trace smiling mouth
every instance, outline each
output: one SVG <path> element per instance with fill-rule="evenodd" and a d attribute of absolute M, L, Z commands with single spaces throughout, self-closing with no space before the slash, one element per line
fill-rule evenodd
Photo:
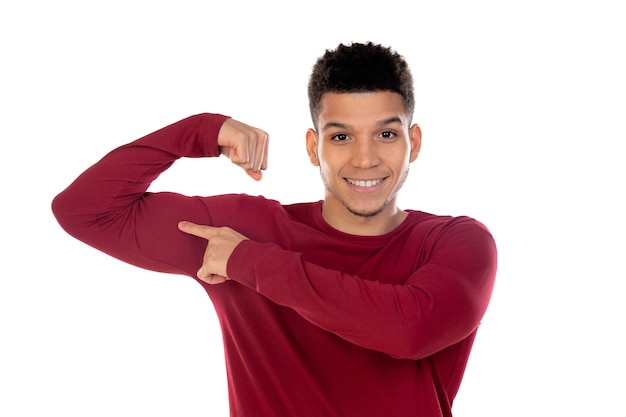
<path fill-rule="evenodd" d="M 346 178 L 346 181 L 355 186 L 360 187 L 367 188 L 375 186 L 379 184 L 384 181 L 384 179 L 366 180 L 358 180 L 350 179 Z"/>

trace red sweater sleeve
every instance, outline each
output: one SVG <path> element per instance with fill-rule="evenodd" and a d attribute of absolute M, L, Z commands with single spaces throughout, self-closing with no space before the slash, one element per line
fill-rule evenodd
<path fill-rule="evenodd" d="M 438 235 L 429 261 L 420 267 L 401 285 L 384 283 L 374 280 L 367 280 L 320 267 L 304 260 L 300 254 L 284 250 L 272 243 L 242 242 L 235 250 L 228 263 L 228 273 L 231 278 L 252 288 L 278 304 L 290 307 L 312 323 L 357 345 L 382 352 L 396 358 L 419 359 L 426 357 L 467 337 L 477 328 L 486 310 L 492 290 L 496 271 L 496 248 L 492 236 L 482 224 L 470 218 L 457 218 Z"/>
<path fill-rule="evenodd" d="M 178 221 L 186 219 L 207 224 L 212 218 L 206 207 L 194 198 L 172 193 L 150 193 L 146 192 L 152 181 L 181 157 L 219 157 L 217 138 L 221 126 L 228 117 L 215 114 L 201 114 L 186 118 L 112 151 L 82 174 L 52 201 L 52 210 L 57 220 L 64 230 L 78 239 L 110 255 L 139 267 L 163 272 L 178 273 L 195 276 L 200 245 L 195 245 L 177 229 Z"/>

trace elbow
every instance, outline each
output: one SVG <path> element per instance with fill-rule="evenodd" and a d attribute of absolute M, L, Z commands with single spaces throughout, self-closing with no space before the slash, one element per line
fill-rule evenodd
<path fill-rule="evenodd" d="M 68 208 L 66 203 L 66 199 L 64 197 L 64 193 L 62 192 L 55 197 L 52 201 L 51 205 L 51 209 L 54 216 L 58 223 L 65 229 L 65 225 L 68 218 L 67 214 Z"/>
<path fill-rule="evenodd" d="M 394 337 L 387 340 L 394 340 L 393 345 L 388 345 L 386 351 L 388 355 L 396 359 L 421 360 L 460 342 L 474 334 L 479 325 L 483 313 L 478 307 L 454 314 L 449 314 L 445 317 L 430 321 L 428 324 L 416 322 L 408 324 Z"/>
<path fill-rule="evenodd" d="M 419 360 L 429 356 L 438 351 L 444 348 L 446 343 L 441 333 L 437 334 L 432 334 L 426 329 L 414 326 L 401 330 L 395 335 L 389 335 L 385 340 L 389 343 L 385 346 L 381 346 L 380 350 L 384 352 L 389 356 L 395 359 Z"/>
<path fill-rule="evenodd" d="M 80 219 L 84 217 L 77 212 L 77 202 L 74 197 L 73 197 L 65 191 L 63 191 L 52 200 L 51 207 L 52 212 L 56 220 L 63 230 L 74 237 L 78 237 L 80 226 Z"/>
<path fill-rule="evenodd" d="M 441 333 L 434 337 L 424 338 L 418 338 L 398 344 L 392 347 L 387 351 L 387 355 L 395 359 L 408 360 L 421 360 L 433 355 L 461 341 L 472 334 L 471 333 L 462 337 L 458 335 L 454 335 L 457 337 L 442 337 Z"/>
<path fill-rule="evenodd" d="M 406 360 L 421 360 L 435 353 L 443 348 L 435 346 L 431 341 L 427 342 L 423 341 L 403 341 L 387 347 L 384 352 L 389 356 L 395 359 Z"/>

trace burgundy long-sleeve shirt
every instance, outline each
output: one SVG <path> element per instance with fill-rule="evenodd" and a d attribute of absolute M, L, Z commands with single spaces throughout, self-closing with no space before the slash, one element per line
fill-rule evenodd
<path fill-rule="evenodd" d="M 357 417 L 425 417 L 450 416 L 452 402 L 459 387 L 479 323 L 487 308 L 496 273 L 496 248 L 491 234 L 479 221 L 466 217 L 439 216 L 412 210 L 404 222 L 394 230 L 381 236 L 356 236 L 343 233 L 329 226 L 322 217 L 322 202 L 287 205 L 261 197 L 234 194 L 208 197 L 191 197 L 173 193 L 151 193 L 146 191 L 153 180 L 181 157 L 219 157 L 217 134 L 226 117 L 214 114 L 201 114 L 185 119 L 114 150 L 83 173 L 53 201 L 53 211 L 61 226 L 74 237 L 123 261 L 152 270 L 194 277 L 201 264 L 207 241 L 178 231 L 177 224 L 182 220 L 217 226 L 228 226 L 250 238 L 237 245 L 226 266 L 231 280 L 213 287 L 199 281 L 212 300 L 222 327 L 232 416 Z"/>

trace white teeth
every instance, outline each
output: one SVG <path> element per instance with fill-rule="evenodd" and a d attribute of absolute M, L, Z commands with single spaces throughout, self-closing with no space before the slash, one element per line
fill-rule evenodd
<path fill-rule="evenodd" d="M 383 181 L 381 179 L 375 180 L 366 180 L 368 181 L 362 180 L 357 180 L 347 179 L 348 182 L 356 186 L 361 187 L 370 187 L 378 184 Z"/>

